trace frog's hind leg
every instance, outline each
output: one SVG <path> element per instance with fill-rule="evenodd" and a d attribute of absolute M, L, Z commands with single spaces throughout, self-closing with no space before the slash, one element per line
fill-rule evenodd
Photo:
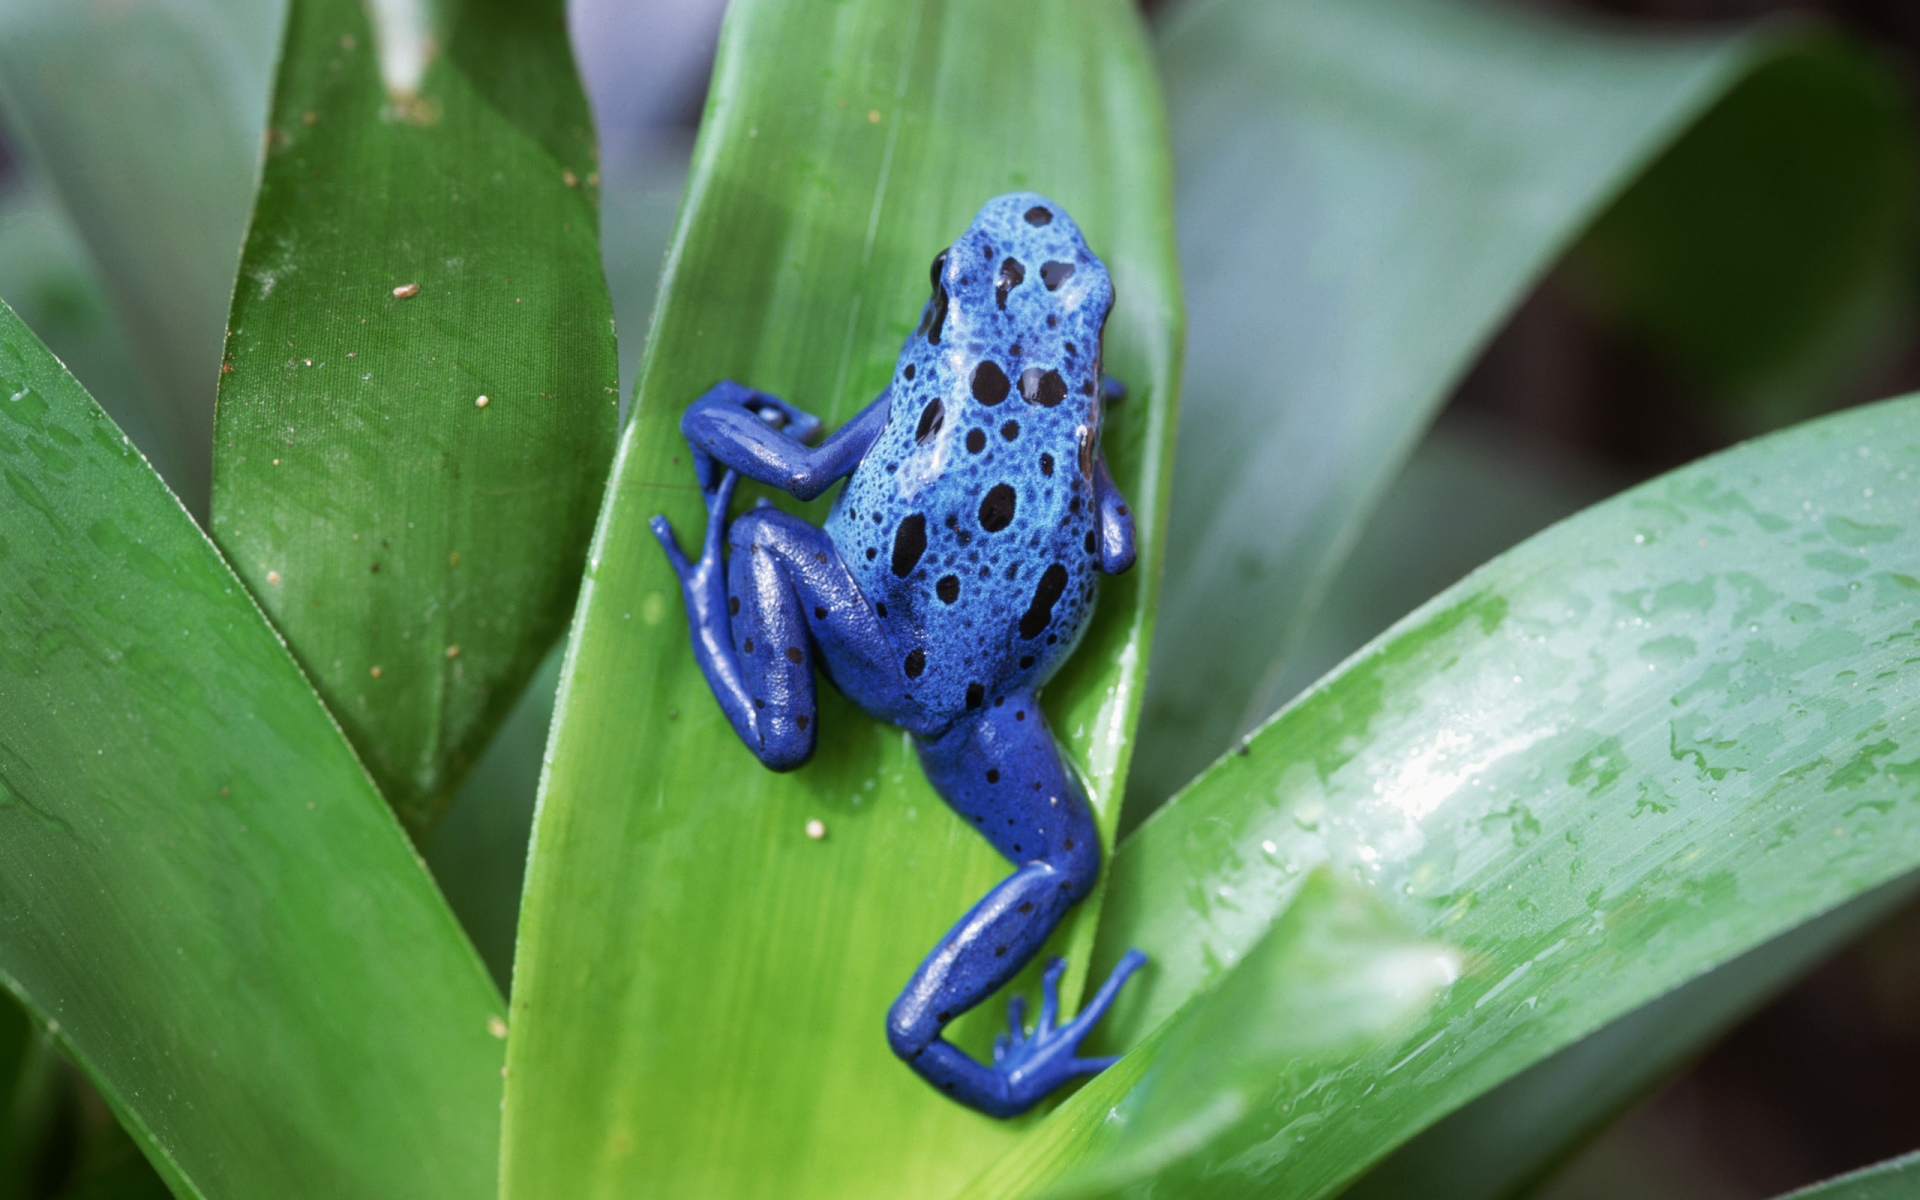
<path fill-rule="evenodd" d="M 928 778 L 949 804 L 1017 867 L 952 928 L 921 965 L 889 1013 L 888 1036 L 894 1051 L 934 1086 L 973 1108 L 997 1117 L 1016 1116 L 1073 1076 L 1098 1072 L 1111 1060 L 1076 1057 L 1077 1046 L 1111 1004 L 1124 980 L 1146 960 L 1131 950 L 1077 1017 L 1056 1028 L 1057 981 L 1063 966 L 1056 960 L 1045 973 L 1042 1011 L 1031 1035 L 1022 1028 L 1018 999 L 1011 1009 L 1013 1030 L 996 1049 L 993 1066 L 982 1065 L 940 1037 L 944 1026 L 1000 989 L 1032 959 L 1069 909 L 1091 890 L 1101 864 L 1098 832 L 1083 792 L 1068 771 L 1031 695 L 1015 694 L 971 714 L 937 740 L 916 742 Z"/>
<path fill-rule="evenodd" d="M 825 633 L 834 616 L 857 618 L 866 608 L 826 534 L 801 519 L 769 507 L 754 508 L 728 524 L 725 516 L 737 476 L 729 470 L 709 497 L 709 522 L 700 559 L 689 563 L 663 518 L 655 518 L 653 528 L 681 580 L 697 661 L 737 735 L 767 767 L 784 772 L 804 764 L 813 753 L 817 731 L 814 662 L 818 649 L 815 632 Z M 723 571 L 721 553 L 723 541 L 729 548 Z M 809 621 L 810 610 L 823 616 Z"/>

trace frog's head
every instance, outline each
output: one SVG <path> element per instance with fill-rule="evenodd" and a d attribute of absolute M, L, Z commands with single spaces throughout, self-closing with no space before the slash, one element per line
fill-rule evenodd
<path fill-rule="evenodd" d="M 1110 276 L 1064 208 L 1038 193 L 1016 192 L 993 198 L 981 208 L 965 232 L 934 259 L 931 270 L 932 294 L 916 334 L 962 381 L 971 377 L 983 355 L 1028 401 L 1052 407 L 1068 396 L 1097 399 L 1100 391 L 1100 337 L 1114 298 Z"/>

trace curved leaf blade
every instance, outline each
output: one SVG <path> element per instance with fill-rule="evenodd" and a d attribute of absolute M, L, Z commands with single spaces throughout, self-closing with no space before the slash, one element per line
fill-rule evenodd
<path fill-rule="evenodd" d="M 1913 896 L 1920 879 L 1910 874 L 1804 923 L 1559 1050 L 1453 1112 L 1400 1147 L 1341 1195 L 1352 1200 L 1497 1200 L 1523 1194 L 1527 1184 L 1543 1179 L 1586 1141 L 1735 1024 Z"/>
<path fill-rule="evenodd" d="M 841 423 L 880 391 L 925 299 L 927 264 L 990 196 L 1018 187 L 1044 191 L 1069 208 L 1113 273 L 1120 301 L 1106 329 L 1107 364 L 1134 389 L 1103 427 L 1104 450 L 1139 519 L 1141 564 L 1105 586 L 1097 622 L 1046 701 L 1109 831 L 1128 758 L 1153 601 L 1180 321 L 1158 90 L 1136 13 L 1125 2 L 899 3 L 863 0 L 831 11 L 746 2 L 731 9 L 689 189 L 570 649 L 532 853 L 516 975 L 504 1166 L 506 1195 L 898 1196 L 948 1193 L 1019 1132 L 940 1100 L 887 1050 L 883 1014 L 920 959 L 1007 868 L 932 795 L 902 734 L 875 724 L 831 693 L 822 697 L 820 754 L 791 776 L 770 775 L 733 736 L 691 658 L 677 585 L 645 524 L 663 510 L 687 537 L 705 518 L 676 425 L 685 406 L 722 376 L 753 383 Z M 1093 901 L 1061 940 L 1083 962 Z M 1002 1018 L 994 1004 L 965 1033 L 977 1052 Z M 824 842 L 803 835 L 809 817 L 825 819 Z"/>
<path fill-rule="evenodd" d="M 180 1196 L 488 1197 L 494 1194 L 501 1002 L 473 951 L 338 730 L 238 580 L 129 443 L 13 315 L 0 305 L 0 775 L 0 977 L 93 1079 Z"/>
<path fill-rule="evenodd" d="M 1328 1195 L 1406 1138 L 1548 1055 L 1708 970 L 1919 866 L 1920 773 L 1912 723 L 1920 714 L 1920 682 L 1906 666 L 1920 655 L 1920 580 L 1907 573 L 1920 550 L 1920 399 L 1847 413 L 1730 451 L 1651 482 L 1545 531 L 1436 598 L 1310 691 L 1139 830 L 1117 853 L 1094 970 L 1134 945 L 1155 956 L 1156 970 L 1118 1004 L 1108 1037 L 1123 1047 L 1158 1025 L 1247 951 L 1316 863 L 1367 881 L 1410 926 L 1461 949 L 1468 970 L 1426 1021 L 1399 1043 L 1326 1072 L 1235 1138 L 1161 1175 L 1154 1186 L 1184 1195 Z M 979 1195 L 1023 1195 L 1039 1183 L 1046 1148 L 1100 1124 L 1100 1137 L 1125 1137 L 1124 1126 L 1101 1124 L 1114 1099 L 1096 1078 Z"/>
<path fill-rule="evenodd" d="M 1884 157 L 1911 160 L 1903 120 L 1870 70 L 1826 45 L 1761 28 L 1726 38 L 1658 39 L 1545 19 L 1510 7 L 1422 0 L 1214 0 L 1176 12 L 1161 39 L 1181 185 L 1181 252 L 1194 305 L 1187 403 L 1174 485 L 1166 615 L 1156 649 L 1133 788 L 1135 821 L 1281 705 L 1285 662 L 1365 518 L 1471 360 L 1543 272 L 1651 162 L 1741 85 L 1774 67 L 1804 118 L 1777 133 L 1722 120 L 1656 167 L 1657 182 L 1679 173 L 1702 198 L 1680 212 L 1641 203 L 1636 222 L 1611 221 L 1603 263 L 1617 303 L 1712 285 L 1648 259 L 1647 247 L 1690 237 L 1720 247 L 1729 235 L 1700 228 L 1734 205 L 1712 174 L 1765 148 L 1765 170 L 1785 156 L 1791 181 L 1823 202 L 1781 208 L 1765 253 L 1747 255 L 1740 310 L 1770 330 L 1851 309 L 1879 276 L 1850 273 L 1860 245 L 1899 262 L 1898 170 L 1876 191 L 1825 191 L 1819 143 L 1854 148 L 1865 138 Z"/>
<path fill-rule="evenodd" d="M 565 36 L 562 3 L 373 6 L 389 23 L 377 28 L 359 0 L 295 0 L 273 104 L 266 164 L 236 287 L 216 417 L 213 535 L 290 644 L 410 832 L 421 838 L 565 624 L 614 442 L 618 375 L 609 301 L 598 258 L 593 132 Z"/>
<path fill-rule="evenodd" d="M 1051 1194 L 1096 1195 L 1154 1174 L 1218 1141 L 1265 1107 L 1276 1090 L 1308 1085 L 1325 1063 L 1359 1055 L 1412 1023 L 1461 972 L 1458 954 L 1408 928 L 1365 887 L 1322 867 L 1310 874 L 1286 910 L 1218 985 L 1155 1033 L 1150 1059 L 1129 1069 L 1140 1076 L 1106 1119 L 1126 1123 L 1126 1139 L 1104 1138 Z M 1101 1090 L 1110 1095 L 1124 1074 Z"/>

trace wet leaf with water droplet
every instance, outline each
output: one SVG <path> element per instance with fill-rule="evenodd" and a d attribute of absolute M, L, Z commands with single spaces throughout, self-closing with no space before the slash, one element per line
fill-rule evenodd
<path fill-rule="evenodd" d="M 1820 420 L 1702 461 L 1596 506 L 1508 552 L 1422 607 L 1294 703 L 1144 825 L 1115 854 L 1094 972 L 1138 946 L 1157 966 L 1122 997 L 1102 1035 L 1109 1049 L 1140 1043 L 1149 1070 L 1155 1030 L 1258 943 L 1301 884 L 1296 865 L 1324 864 L 1373 888 L 1408 927 L 1462 949 L 1466 973 L 1415 1029 L 1349 1061 L 1153 1177 L 1159 1195 L 1325 1197 L 1426 1126 L 1662 995 L 1855 901 L 1866 901 L 1920 866 L 1920 632 L 1920 593 L 1904 581 L 1920 556 L 1920 499 L 1899 477 L 1920 469 L 1920 397 Z M 1096 1078 L 970 1193 L 977 1198 L 1036 1195 L 1073 1162 L 1126 1074 Z M 1806 556 L 1856 524 L 1893 532 L 1859 547 L 1861 589 L 1823 600 L 1832 576 Z M 1762 964 L 1713 999 L 1717 1020 L 1780 979 L 1783 969 Z M 1859 926 L 1858 920 L 1831 922 L 1794 962 Z M 1648 661 L 1644 646 L 1672 637 L 1692 646 Z M 1704 1037 L 1714 1021 L 1679 1024 Z"/>

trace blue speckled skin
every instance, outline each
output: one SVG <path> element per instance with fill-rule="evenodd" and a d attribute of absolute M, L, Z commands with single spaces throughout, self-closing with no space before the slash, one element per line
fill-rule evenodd
<path fill-rule="evenodd" d="M 1074 648 L 1093 610 L 1098 572 L 1124 572 L 1134 561 L 1133 521 L 1098 448 L 1102 408 L 1121 394 L 1101 373 L 1101 331 L 1114 300 L 1109 276 L 1063 208 L 1034 193 L 994 198 L 932 266 L 933 293 L 883 395 L 816 448 L 807 446 L 821 422 L 777 397 L 725 381 L 700 398 L 681 420 L 710 515 L 700 558 L 688 561 L 663 517 L 652 525 L 682 583 L 697 661 L 741 740 L 770 768 L 789 771 L 809 759 L 816 740 L 815 667 L 867 712 L 909 730 L 933 787 L 1016 867 L 957 923 L 920 966 L 888 1015 L 891 1047 L 929 1082 L 970 1107 L 1001 1118 L 1023 1112 L 1069 1078 L 1102 1070 L 1110 1060 L 1079 1058 L 1074 1051 L 1145 957 L 1131 951 L 1076 1018 L 1058 1026 L 1058 959 L 1044 972 L 1042 1010 L 1030 1033 L 1017 996 L 991 1066 L 980 1064 L 940 1037 L 945 1025 L 1001 988 L 1035 955 L 1069 908 L 1089 892 L 1101 866 L 1098 833 L 1081 786 L 1064 764 L 1035 696 Z M 732 494 L 742 473 L 809 500 L 847 476 L 823 531 L 763 504 L 728 522 Z"/>

